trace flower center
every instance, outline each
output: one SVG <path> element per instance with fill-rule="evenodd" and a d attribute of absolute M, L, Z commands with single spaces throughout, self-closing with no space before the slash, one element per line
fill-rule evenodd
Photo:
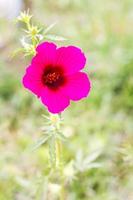
<path fill-rule="evenodd" d="M 48 73 L 45 77 L 45 84 L 53 84 L 58 81 L 60 77 L 60 73 L 58 72 L 51 72 L 53 73 Z"/>
<path fill-rule="evenodd" d="M 56 89 L 63 84 L 64 84 L 65 80 L 65 76 L 64 78 L 63 73 L 61 69 L 62 68 L 56 67 L 47 66 L 49 67 L 45 68 L 44 72 L 42 76 L 42 80 L 43 84 L 48 86 L 48 87 L 52 89 Z"/>

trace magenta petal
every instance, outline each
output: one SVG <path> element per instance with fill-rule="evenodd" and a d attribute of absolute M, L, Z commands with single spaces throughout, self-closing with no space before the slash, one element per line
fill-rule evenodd
<path fill-rule="evenodd" d="M 46 87 L 46 88 L 43 89 L 41 96 L 42 103 L 47 106 L 49 111 L 52 113 L 59 113 L 65 109 L 70 103 L 70 102 L 67 96 L 63 95 L 61 91 L 59 90 L 53 91 L 55 90 L 51 90 Z"/>
<path fill-rule="evenodd" d="M 72 74 L 79 71 L 80 70 L 84 68 L 86 61 L 85 55 L 83 53 L 79 48 L 73 46 L 69 46 L 67 47 L 62 47 L 57 49 L 56 65 L 58 66 L 62 66 L 62 69 L 63 67 L 65 73 L 68 74 Z"/>
<path fill-rule="evenodd" d="M 82 72 L 78 72 L 74 74 L 67 77 L 68 80 L 66 84 L 63 88 L 63 93 L 66 95 L 72 100 L 76 101 L 87 96 L 90 90 L 90 88 L 91 88 L 89 79 L 86 73 Z"/>
<path fill-rule="evenodd" d="M 49 65 L 53 65 L 55 63 L 56 49 L 56 45 L 55 45 L 52 43 L 45 42 L 37 46 L 36 51 L 37 49 L 37 54 L 32 58 L 31 65 L 27 68 L 27 72 L 31 73 L 32 75 L 32 73 L 42 75 L 43 72 L 46 66 L 47 67 Z"/>
<path fill-rule="evenodd" d="M 31 65 L 27 67 L 26 72 L 27 73 L 30 75 L 28 76 L 33 78 L 31 79 L 35 78 L 36 79 L 41 79 L 43 72 L 43 71 L 45 67 L 40 64 L 37 64 L 33 63 L 35 64 L 32 63 Z"/>
<path fill-rule="evenodd" d="M 41 80 L 39 76 L 36 75 L 38 74 L 32 74 L 26 73 L 24 76 L 22 81 L 25 88 L 29 89 L 31 91 L 39 97 L 40 97 L 41 93 L 42 90 L 44 86 L 42 84 Z"/>
<path fill-rule="evenodd" d="M 39 62 L 41 61 L 44 65 L 53 65 L 55 64 L 56 50 L 56 45 L 54 43 L 45 42 L 41 43 L 41 44 L 37 46 L 36 51 L 37 51 L 37 55 L 39 55 L 37 59 L 39 59 L 35 61 L 36 63 L 36 61 Z M 34 62 L 34 60 L 32 61 Z"/>
<path fill-rule="evenodd" d="M 39 70 L 43 70 L 45 66 L 45 60 L 43 55 L 38 53 L 32 58 L 31 65 L 33 65 L 34 68 L 38 71 Z"/>

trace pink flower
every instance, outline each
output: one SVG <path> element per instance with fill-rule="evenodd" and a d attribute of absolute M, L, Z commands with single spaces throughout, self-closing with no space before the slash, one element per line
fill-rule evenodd
<path fill-rule="evenodd" d="M 32 92 L 40 98 L 43 104 L 47 106 L 48 110 L 52 113 L 59 113 L 69 106 L 71 100 L 76 101 L 81 99 L 87 96 L 90 90 L 90 82 L 86 73 L 80 72 L 84 67 L 86 62 L 86 58 L 79 48 L 73 46 L 63 47 L 58 48 L 54 43 L 45 42 L 38 45 L 36 49 L 36 54 L 33 58 L 29 67 L 27 68 L 26 73 L 23 78 L 23 85 Z"/>

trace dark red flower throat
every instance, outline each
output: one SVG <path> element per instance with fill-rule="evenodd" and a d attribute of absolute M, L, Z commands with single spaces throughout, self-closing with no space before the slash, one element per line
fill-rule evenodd
<path fill-rule="evenodd" d="M 49 67 L 46 67 L 44 71 L 42 76 L 42 80 L 43 84 L 48 86 L 49 88 L 53 89 L 57 89 L 57 88 L 65 83 L 65 79 L 62 69 L 59 67 L 47 66 Z"/>

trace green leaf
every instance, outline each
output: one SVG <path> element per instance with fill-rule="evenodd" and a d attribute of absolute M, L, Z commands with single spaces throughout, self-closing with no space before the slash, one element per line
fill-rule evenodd
<path fill-rule="evenodd" d="M 98 168 L 102 167 L 102 164 L 97 162 L 93 162 L 95 163 L 91 163 L 85 167 L 86 170 L 91 169 Z"/>
<path fill-rule="evenodd" d="M 67 138 L 60 132 L 57 133 L 57 138 L 61 140 L 62 141 L 67 141 Z"/>
<path fill-rule="evenodd" d="M 49 35 L 45 35 L 44 38 L 55 41 L 66 41 L 67 39 L 61 36 L 48 34 Z"/>
<path fill-rule="evenodd" d="M 44 135 L 43 137 L 38 140 L 36 144 L 31 147 L 31 151 L 35 151 L 37 149 L 42 145 L 48 141 L 48 139 L 52 136 L 50 135 Z"/>
<path fill-rule="evenodd" d="M 86 165 L 87 164 L 92 163 L 94 161 L 101 155 L 101 150 L 98 150 L 94 152 L 87 157 L 86 157 L 84 161 Z"/>
<path fill-rule="evenodd" d="M 24 51 L 24 49 L 23 48 L 19 48 L 14 51 L 13 52 L 11 55 L 11 58 L 17 57 L 16 56 Z"/>
<path fill-rule="evenodd" d="M 48 33 L 57 23 L 58 22 L 55 22 L 53 23 L 44 30 L 44 34 Z"/>

